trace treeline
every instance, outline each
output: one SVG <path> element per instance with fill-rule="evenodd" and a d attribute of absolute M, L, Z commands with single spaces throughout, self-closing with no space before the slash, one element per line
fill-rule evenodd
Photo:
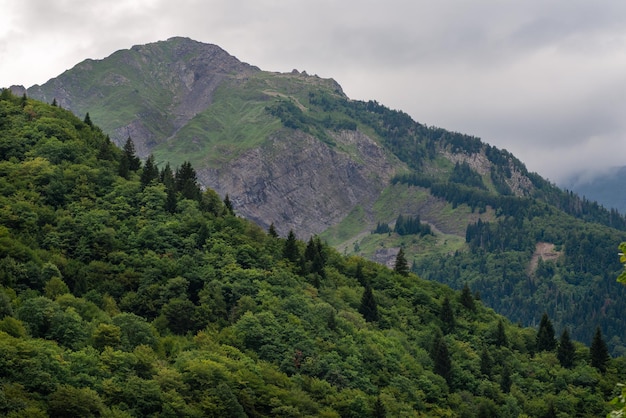
<path fill-rule="evenodd" d="M 419 215 L 413 216 L 409 216 L 399 215 L 395 222 L 393 230 L 392 230 L 387 223 L 377 223 L 377 227 L 371 232 L 377 234 L 382 234 L 394 232 L 401 236 L 408 235 L 418 235 L 422 236 L 429 235 L 433 235 L 430 225 L 421 222 Z"/>
<path fill-rule="evenodd" d="M 405 184 L 422 187 L 430 189 L 432 195 L 443 199 L 451 203 L 454 209 L 460 204 L 465 204 L 474 210 L 481 212 L 486 211 L 487 206 L 494 208 L 499 214 L 503 215 L 521 217 L 526 217 L 537 212 L 545 212 L 550 210 L 547 206 L 533 205 L 532 199 L 505 195 L 500 195 L 465 185 L 446 181 L 442 181 L 432 177 L 413 172 L 414 173 L 396 175 L 392 179 L 392 184 Z"/>

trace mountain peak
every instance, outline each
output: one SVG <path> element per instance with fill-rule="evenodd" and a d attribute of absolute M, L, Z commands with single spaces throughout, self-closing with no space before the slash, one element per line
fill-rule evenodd
<path fill-rule="evenodd" d="M 257 67 L 242 62 L 216 45 L 203 43 L 182 37 L 174 37 L 164 41 L 134 46 L 129 49 L 120 50 L 101 60 L 85 60 L 41 86 L 36 85 L 27 90 L 29 96 L 47 102 L 53 101 L 79 115 L 89 112 L 92 118 L 109 133 L 114 142 L 121 144 L 130 136 L 134 140 L 138 154 L 143 156 L 147 155 L 155 144 L 169 137 L 212 103 L 215 90 L 228 78 L 246 77 L 261 70 Z M 111 100 L 118 116 L 108 124 L 105 109 L 112 105 Z M 116 92 L 103 100 L 103 91 Z M 148 125 L 146 117 L 151 121 Z"/>

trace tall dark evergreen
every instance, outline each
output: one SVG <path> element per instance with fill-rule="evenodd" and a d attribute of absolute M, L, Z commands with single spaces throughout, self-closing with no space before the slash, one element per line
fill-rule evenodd
<path fill-rule="evenodd" d="M 268 229 L 268 235 L 273 238 L 278 238 L 278 234 L 274 225 L 274 223 L 271 223 Z"/>
<path fill-rule="evenodd" d="M 186 161 L 176 170 L 175 179 L 176 189 L 181 195 L 184 198 L 192 200 L 200 200 L 201 190 L 199 185 L 198 185 L 196 172 L 190 162 Z"/>
<path fill-rule="evenodd" d="M 443 301 L 441 307 L 439 317 L 442 323 L 442 330 L 447 334 L 451 333 L 454 329 L 456 324 L 456 320 L 454 312 L 450 302 L 450 299 L 446 296 Z"/>
<path fill-rule="evenodd" d="M 373 322 L 378 321 L 379 317 L 377 305 L 371 287 L 368 285 L 366 285 L 362 296 L 359 311 L 367 322 Z"/>
<path fill-rule="evenodd" d="M 372 415 L 375 418 L 386 418 L 387 414 L 386 409 L 379 395 L 374 403 Z"/>
<path fill-rule="evenodd" d="M 223 203 L 225 209 L 227 213 L 228 214 L 233 215 L 235 214 L 233 205 L 228 194 L 226 194 L 224 198 Z"/>
<path fill-rule="evenodd" d="M 591 365 L 603 373 L 606 371 L 608 364 L 610 360 L 610 356 L 607 345 L 603 339 L 600 327 L 597 327 L 590 347 L 590 361 Z"/>
<path fill-rule="evenodd" d="M 503 365 L 500 382 L 500 387 L 503 393 L 509 393 L 512 385 L 511 372 L 510 368 L 507 363 Z"/>
<path fill-rule="evenodd" d="M 460 297 L 460 301 L 461 305 L 465 307 L 468 310 L 473 312 L 476 309 L 474 299 L 467 283 L 465 283 L 463 288 L 462 289 Z"/>
<path fill-rule="evenodd" d="M 501 318 L 498 322 L 496 329 L 494 340 L 494 344 L 499 347 L 504 347 L 508 346 L 508 341 L 503 321 Z"/>
<path fill-rule="evenodd" d="M 557 357 L 562 367 L 566 368 L 570 368 L 574 366 L 575 352 L 575 347 L 573 343 L 570 338 L 567 328 L 562 332 L 560 339 L 557 351 Z"/>
<path fill-rule="evenodd" d="M 493 363 L 494 361 L 487 347 L 483 347 L 480 358 L 480 369 L 482 374 L 488 377 L 491 377 L 493 368 Z"/>
<path fill-rule="evenodd" d="M 141 166 L 141 160 L 136 156 L 135 151 L 134 143 L 129 136 L 123 147 L 123 152 L 122 157 L 120 161 L 119 168 L 119 175 L 125 178 L 129 178 L 130 172 L 138 171 Z"/>
<path fill-rule="evenodd" d="M 151 153 L 146 160 L 144 164 L 143 170 L 140 177 L 140 181 L 143 188 L 149 185 L 151 182 L 159 179 L 159 170 L 154 161 L 154 157 Z"/>
<path fill-rule="evenodd" d="M 438 374 L 444 378 L 449 385 L 451 383 L 452 371 L 452 363 L 449 351 L 445 338 L 440 334 L 438 334 L 435 339 L 431 353 L 434 364 L 434 372 Z"/>
<path fill-rule="evenodd" d="M 283 256 L 288 260 L 294 263 L 298 262 L 300 258 L 300 254 L 295 234 L 293 230 L 290 230 L 286 239 L 283 251 Z"/>
<path fill-rule="evenodd" d="M 85 115 L 84 119 L 84 123 L 91 127 L 93 127 L 94 126 L 89 114 L 89 112 L 88 111 Z M 53 105 L 56 106 L 56 98 L 53 102 Z"/>
<path fill-rule="evenodd" d="M 536 347 L 537 351 L 552 351 L 556 349 L 557 343 L 555 336 L 554 328 L 547 314 L 548 313 L 544 313 L 540 322 L 539 329 L 536 338 Z"/>
<path fill-rule="evenodd" d="M 166 187 L 166 188 L 175 190 L 176 188 L 176 182 L 174 176 L 174 174 L 169 163 L 169 161 L 161 171 L 160 174 L 160 180 Z"/>
<path fill-rule="evenodd" d="M 404 251 L 401 247 L 397 255 L 394 266 L 394 271 L 403 276 L 408 276 L 409 272 L 409 268 L 407 260 L 405 256 Z"/>

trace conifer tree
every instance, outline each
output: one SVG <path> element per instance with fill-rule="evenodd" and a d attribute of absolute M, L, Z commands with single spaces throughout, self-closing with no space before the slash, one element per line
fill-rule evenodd
<path fill-rule="evenodd" d="M 544 313 L 540 322 L 539 329 L 536 338 L 536 345 L 537 351 L 552 351 L 556 349 L 557 343 L 555 336 L 555 332 L 552 324 L 547 314 L 548 313 Z"/>
<path fill-rule="evenodd" d="M 277 238 L 278 236 L 278 234 L 275 228 L 274 223 L 271 223 L 268 229 L 268 235 L 273 238 Z"/>
<path fill-rule="evenodd" d="M 137 171 L 141 166 L 141 162 L 139 158 L 135 155 L 135 148 L 132 140 L 129 136 L 123 148 L 123 152 L 122 157 L 120 161 L 119 168 L 119 175 L 125 178 L 128 178 L 131 171 Z"/>
<path fill-rule="evenodd" d="M 570 368 L 574 366 L 575 351 L 575 347 L 573 343 L 570 338 L 567 328 L 562 332 L 559 342 L 559 345 L 557 351 L 557 357 L 562 367 L 566 368 Z"/>
<path fill-rule="evenodd" d="M 159 180 L 159 172 L 157 167 L 154 161 L 154 157 L 151 153 L 146 160 L 144 164 L 143 170 L 141 174 L 140 181 L 143 189 L 147 186 L 154 180 Z"/>
<path fill-rule="evenodd" d="M 442 322 L 442 329 L 445 334 L 449 334 L 454 330 L 456 323 L 455 315 L 450 302 L 450 299 L 446 296 L 443 301 L 442 304 L 439 317 Z"/>
<path fill-rule="evenodd" d="M 379 396 L 376 400 L 374 404 L 373 410 L 373 414 L 372 414 L 374 418 L 384 418 L 387 416 L 386 409 Z"/>
<path fill-rule="evenodd" d="M 493 359 L 490 354 L 487 348 L 485 347 L 484 346 L 481 352 L 480 363 L 480 367 L 481 373 L 488 377 L 491 377 L 493 365 Z"/>
<path fill-rule="evenodd" d="M 170 165 L 169 161 L 161 171 L 160 174 L 160 181 L 165 185 L 167 189 L 171 189 L 175 190 L 176 187 L 174 175 Z"/>
<path fill-rule="evenodd" d="M 499 347 L 505 347 L 508 345 L 508 341 L 503 321 L 500 319 L 497 326 L 494 341 L 495 345 Z"/>
<path fill-rule="evenodd" d="M 166 188 L 166 193 L 167 193 L 166 197 L 165 210 L 170 213 L 175 213 L 177 206 L 177 198 L 176 191 L 172 188 Z"/>
<path fill-rule="evenodd" d="M 92 127 L 94 126 L 92 121 L 91 120 L 89 113 L 88 111 L 85 115 L 83 122 L 89 126 Z M 53 106 L 56 106 L 56 99 L 54 99 L 53 104 Z"/>
<path fill-rule="evenodd" d="M 283 253 L 284 258 L 292 262 L 296 263 L 300 260 L 300 255 L 295 234 L 293 230 L 290 230 L 286 239 L 284 248 Z"/>
<path fill-rule="evenodd" d="M 372 290 L 370 286 L 366 284 L 361 300 L 359 311 L 367 322 L 374 322 L 378 320 L 379 316 L 376 302 L 374 298 Z"/>
<path fill-rule="evenodd" d="M 433 349 L 431 353 L 432 358 L 434 363 L 434 372 L 438 374 L 444 378 L 448 384 L 450 384 L 452 375 L 451 377 L 452 366 L 450 354 L 448 349 L 447 344 L 443 336 L 439 332 L 436 337 L 433 345 Z"/>
<path fill-rule="evenodd" d="M 474 299 L 469 288 L 469 286 L 465 283 L 460 296 L 460 303 L 468 310 L 474 312 L 476 308 L 475 306 Z"/>
<path fill-rule="evenodd" d="M 500 382 L 500 387 L 503 393 L 509 393 L 512 385 L 511 372 L 510 368 L 507 363 L 503 367 Z"/>
<path fill-rule="evenodd" d="M 610 357 L 609 352 L 606 344 L 602 337 L 600 327 L 597 327 L 590 347 L 590 359 L 591 365 L 597 369 L 602 373 L 605 373 Z"/>
<path fill-rule="evenodd" d="M 363 263 L 359 262 L 356 267 L 355 273 L 355 277 L 362 286 L 365 286 L 366 282 L 365 273 L 364 275 L 363 268 Z"/>
<path fill-rule="evenodd" d="M 409 273 L 409 270 L 408 263 L 403 250 L 401 247 L 396 257 L 394 268 L 394 271 L 401 275 L 406 277 Z"/>
<path fill-rule="evenodd" d="M 234 215 L 234 208 L 231 200 L 230 199 L 228 194 L 226 194 L 224 199 L 223 201 L 224 207 L 227 213 L 227 214 Z"/>
<path fill-rule="evenodd" d="M 176 170 L 175 179 L 176 189 L 182 196 L 184 198 L 192 200 L 200 200 L 201 191 L 197 181 L 197 177 L 196 172 L 190 162 L 186 161 Z"/>

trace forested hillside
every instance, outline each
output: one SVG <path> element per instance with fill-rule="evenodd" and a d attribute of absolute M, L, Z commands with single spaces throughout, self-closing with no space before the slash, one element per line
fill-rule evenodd
<path fill-rule="evenodd" d="M 173 38 L 118 51 L 103 60 L 86 60 L 43 85 L 29 87 L 27 94 L 69 109 L 82 116 L 88 112 L 120 148 L 131 135 L 138 155 L 145 159 L 152 152 L 160 171 L 169 160 L 173 169 L 191 163 L 202 186 L 227 196 L 235 211 L 265 229 L 272 225 L 283 237 L 292 229 L 302 240 L 316 234 L 345 255 L 358 255 L 392 267 L 398 249 L 402 249 L 413 271 L 423 278 L 441 281 L 459 291 L 466 284 L 473 293 L 479 293 L 484 303 L 524 326 L 536 326 L 545 311 L 559 330 L 569 326 L 572 338 L 589 342 L 599 325 L 614 356 L 626 353 L 626 321 L 620 313 L 626 309 L 626 290 L 613 280 L 621 268 L 614 251 L 618 243 L 626 240 L 626 218 L 618 212 L 561 189 L 528 170 L 513 154 L 482 142 L 479 138 L 416 122 L 409 115 L 373 101 L 350 100 L 335 81 L 300 72 L 272 73 L 241 62 L 219 47 L 185 38 Z"/>
<path fill-rule="evenodd" d="M 479 417 L 532 416 L 604 416 L 611 408 L 608 402 L 617 392 L 616 382 L 626 381 L 624 358 L 610 358 L 601 331 L 583 345 L 570 339 L 567 329 L 555 328 L 546 314 L 537 328 L 519 327 L 485 307 L 467 287 L 459 292 L 409 273 L 406 261 L 399 256 L 395 271 L 358 257 L 343 257 L 315 236 L 303 243 L 292 233 L 282 238 L 236 216 L 229 199 L 199 188 L 194 168 L 187 162 L 175 167 L 137 159 L 131 139 L 118 150 L 86 114 L 83 120 L 60 108 L 2 91 L 0 98 L 0 414 L 13 417 L 251 416 L 320 417 L 448 416 Z"/>

